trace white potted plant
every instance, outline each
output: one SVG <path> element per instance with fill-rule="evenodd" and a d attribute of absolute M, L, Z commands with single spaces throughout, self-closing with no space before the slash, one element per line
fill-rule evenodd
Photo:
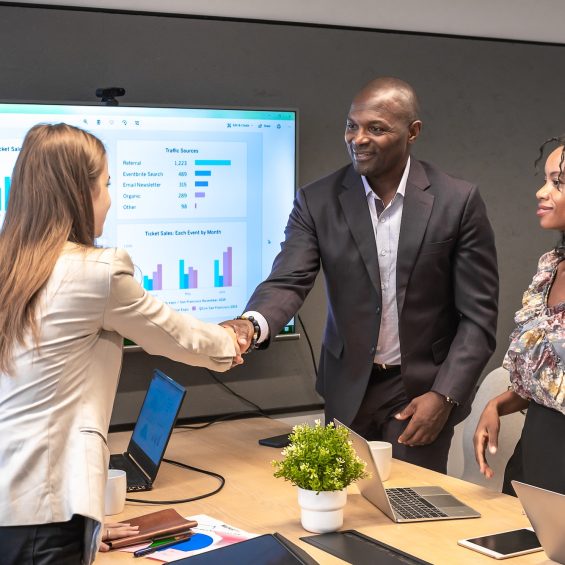
<path fill-rule="evenodd" d="M 281 452 L 284 457 L 281 461 L 273 461 L 273 465 L 276 469 L 274 476 L 278 478 L 282 477 L 298 487 L 298 501 L 301 508 L 301 522 L 304 529 L 316 533 L 323 533 L 335 531 L 343 525 L 343 511 L 347 498 L 347 486 L 359 479 L 367 477 L 366 464 L 357 455 L 348 436 L 348 430 L 343 427 L 335 427 L 333 423 L 323 427 L 318 419 L 313 427 L 305 424 L 295 426 L 290 436 L 290 444 Z"/>

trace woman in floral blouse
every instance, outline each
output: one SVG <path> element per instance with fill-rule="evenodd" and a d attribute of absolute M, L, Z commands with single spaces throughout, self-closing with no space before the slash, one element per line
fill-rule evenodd
<path fill-rule="evenodd" d="M 527 413 L 521 438 L 506 468 L 503 492 L 514 495 L 509 482 L 514 479 L 565 494 L 565 450 L 558 438 L 565 438 L 565 166 L 565 136 L 547 141 L 540 149 L 540 159 L 546 144 L 554 142 L 559 146 L 548 155 L 545 167 L 545 182 L 535 195 L 538 201 L 537 214 L 542 228 L 560 230 L 561 240 L 557 247 L 540 258 L 537 272 L 523 296 L 522 307 L 515 315 L 516 328 L 510 338 L 510 345 L 502 365 L 509 371 L 511 383 L 509 390 L 492 399 L 486 406 L 478 423 L 474 438 L 475 455 L 481 471 L 488 479 L 494 474 L 486 459 L 486 451 L 492 454 L 496 453 L 501 416 L 526 409 Z"/>

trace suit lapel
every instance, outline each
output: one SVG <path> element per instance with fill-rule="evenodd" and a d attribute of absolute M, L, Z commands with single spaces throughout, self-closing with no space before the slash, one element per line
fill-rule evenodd
<path fill-rule="evenodd" d="M 346 220 L 366 267 L 371 281 L 380 296 L 381 292 L 381 286 L 375 237 L 364 187 L 360 176 L 354 170 L 350 165 L 345 175 L 343 181 L 344 190 L 338 196 Z"/>
<path fill-rule="evenodd" d="M 430 184 L 424 169 L 419 161 L 412 159 L 404 198 L 397 256 L 397 270 L 396 274 L 397 298 L 398 313 L 400 318 L 404 303 L 408 282 L 415 262 L 424 237 L 433 206 L 434 196 L 426 191 Z"/>

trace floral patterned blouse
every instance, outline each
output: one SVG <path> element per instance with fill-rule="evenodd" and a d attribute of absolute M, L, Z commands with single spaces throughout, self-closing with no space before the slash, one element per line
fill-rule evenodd
<path fill-rule="evenodd" d="M 522 307 L 515 315 L 516 328 L 510 336 L 511 342 L 502 365 L 509 371 L 513 390 L 522 397 L 531 399 L 540 404 L 565 414 L 565 302 L 548 308 L 547 301 L 550 289 L 556 274 L 558 265 L 562 259 L 555 251 L 550 251 L 540 258 L 537 271 L 530 285 L 523 295 Z"/>

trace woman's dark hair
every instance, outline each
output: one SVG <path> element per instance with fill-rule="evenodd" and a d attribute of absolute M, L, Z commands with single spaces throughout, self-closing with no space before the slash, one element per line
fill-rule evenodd
<path fill-rule="evenodd" d="M 537 172 L 539 164 L 543 158 L 546 149 L 548 145 L 559 147 L 563 147 L 559 165 L 559 174 L 560 180 L 564 173 L 565 151 L 565 134 L 561 134 L 560 136 L 550 138 L 543 143 L 540 147 L 538 156 L 534 163 Z M 560 238 L 556 245 L 555 250 L 558 255 L 563 259 L 565 259 L 565 232 L 561 232 Z"/>

